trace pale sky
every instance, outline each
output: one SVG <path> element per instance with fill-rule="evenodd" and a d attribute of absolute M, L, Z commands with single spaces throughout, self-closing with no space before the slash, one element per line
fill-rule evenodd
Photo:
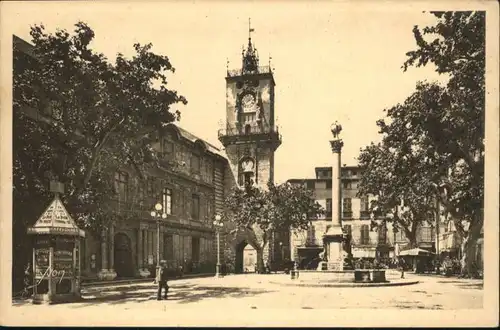
<path fill-rule="evenodd" d="M 73 31 L 73 25 L 80 20 L 86 22 L 96 33 L 93 48 L 114 60 L 117 51 L 129 56 L 133 53 L 133 43 L 153 43 L 153 51 L 168 56 L 176 70 L 170 77 L 169 87 L 176 90 L 187 98 L 188 106 L 178 106 L 182 117 L 179 124 L 196 135 L 218 146 L 217 131 L 225 121 L 225 93 L 226 57 L 230 61 L 229 68 L 241 68 L 241 46 L 247 44 L 249 16 L 255 30 L 252 39 L 259 52 L 261 65 L 267 65 L 270 53 L 275 70 L 276 92 L 275 111 L 283 142 L 276 152 L 275 163 L 275 181 L 282 182 L 292 178 L 313 178 L 315 166 L 329 166 L 332 159 L 329 141 L 331 137 L 330 124 L 337 120 L 342 124 L 344 144 L 342 163 L 354 166 L 360 148 L 379 138 L 375 121 L 383 116 L 383 109 L 401 102 L 412 93 L 418 80 L 434 80 L 438 78 L 432 67 L 413 69 L 405 73 L 401 69 L 406 52 L 416 47 L 412 32 L 413 25 L 423 26 L 433 24 L 435 18 L 421 9 L 393 4 L 389 7 L 326 3 L 316 4 L 283 2 L 250 4 L 246 3 L 212 2 L 192 4 L 157 3 L 103 4 L 75 3 L 68 5 L 56 4 L 52 7 L 38 2 L 17 4 L 17 15 L 9 15 L 6 20 L 13 33 L 30 42 L 29 28 L 32 24 L 43 23 L 49 32 L 59 27 Z"/>

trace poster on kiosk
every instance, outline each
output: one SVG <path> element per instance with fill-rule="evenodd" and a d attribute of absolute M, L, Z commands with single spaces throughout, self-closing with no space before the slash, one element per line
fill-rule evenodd
<path fill-rule="evenodd" d="M 80 271 L 79 248 L 80 238 L 85 236 L 84 231 L 80 230 L 65 208 L 57 194 L 55 198 L 42 214 L 33 227 L 28 229 L 28 234 L 33 235 L 33 303 L 47 303 L 68 302 L 80 299 Z"/>

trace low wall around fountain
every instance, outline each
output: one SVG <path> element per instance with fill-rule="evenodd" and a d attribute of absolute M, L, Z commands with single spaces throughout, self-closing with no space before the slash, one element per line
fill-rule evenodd
<path fill-rule="evenodd" d="M 310 287 L 351 288 L 399 286 L 414 285 L 420 282 L 414 279 L 404 279 L 400 278 L 400 273 L 396 271 L 388 269 L 358 269 L 356 270 L 346 270 L 342 271 L 328 270 L 298 270 L 298 277 L 293 277 L 289 274 L 285 274 L 276 277 L 269 283 L 285 286 Z M 387 280 L 386 275 L 390 278 Z"/>
<path fill-rule="evenodd" d="M 329 283 L 327 282 L 337 283 L 350 282 L 354 282 L 355 276 L 355 271 L 353 270 L 335 271 L 337 270 L 299 270 L 299 279 L 305 281 L 315 281 Z"/>
<path fill-rule="evenodd" d="M 387 282 L 386 277 L 385 270 L 379 270 L 368 269 L 364 270 L 355 270 L 354 279 L 355 282 L 365 282 L 378 283 Z"/>
<path fill-rule="evenodd" d="M 341 271 L 331 270 L 300 270 L 298 279 L 305 281 L 310 281 L 326 283 L 344 283 L 348 282 L 373 283 L 382 283 L 387 282 L 385 270 L 364 269 L 360 269 L 356 270 L 345 270 Z"/>

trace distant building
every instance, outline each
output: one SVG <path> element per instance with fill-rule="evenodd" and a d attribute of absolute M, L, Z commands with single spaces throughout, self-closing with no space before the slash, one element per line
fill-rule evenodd
<path fill-rule="evenodd" d="M 354 258 L 364 258 L 373 259 L 377 257 L 384 258 L 394 257 L 394 246 L 395 236 L 392 230 L 392 225 L 387 228 L 379 228 L 375 231 L 371 231 L 371 221 L 369 207 L 372 196 L 357 197 L 361 169 L 357 166 L 343 166 L 341 170 L 342 220 L 343 229 L 351 238 L 350 251 Z M 326 226 L 330 224 L 332 215 L 332 194 L 331 187 L 332 167 L 315 167 L 316 177 L 313 179 L 291 179 L 287 181 L 292 184 L 302 184 L 307 188 L 313 190 L 315 198 L 319 204 L 327 211 L 322 219 L 312 220 L 312 226 L 307 232 L 301 231 L 295 231 L 291 233 L 292 259 L 299 261 L 302 267 L 307 267 L 323 250 L 323 236 Z"/>
<path fill-rule="evenodd" d="M 438 245 L 440 257 L 441 260 L 447 257 L 461 259 L 462 255 L 461 247 L 463 240 L 456 229 L 453 219 L 447 219 L 443 217 L 440 228 L 439 235 L 439 245 Z M 474 249 L 473 255 L 478 269 L 484 269 L 484 227 L 480 231 L 480 236 Z"/>
<path fill-rule="evenodd" d="M 409 241 L 402 230 L 394 231 L 392 225 L 388 224 L 384 227 L 371 228 L 372 216 L 375 221 L 381 219 L 384 215 L 375 213 L 372 215 L 369 210 L 371 201 L 377 197 L 373 196 L 357 196 L 359 190 L 358 187 L 362 172 L 361 168 L 357 166 L 343 166 L 341 171 L 342 221 L 343 229 L 351 238 L 349 249 L 352 257 L 372 259 L 379 258 L 392 258 L 404 250 L 410 248 Z M 314 191 L 314 195 L 318 203 L 323 206 L 326 211 L 325 216 L 321 219 L 312 220 L 312 226 L 307 232 L 301 231 L 295 231 L 291 233 L 292 258 L 300 262 L 304 267 L 318 256 L 323 250 L 323 235 L 331 220 L 332 200 L 331 184 L 332 167 L 315 167 L 316 178 L 310 179 L 291 179 L 287 182 L 294 184 L 301 184 Z M 433 226 L 424 224 L 417 229 L 417 241 L 418 247 L 431 251 L 435 251 L 435 244 L 436 238 Z"/>

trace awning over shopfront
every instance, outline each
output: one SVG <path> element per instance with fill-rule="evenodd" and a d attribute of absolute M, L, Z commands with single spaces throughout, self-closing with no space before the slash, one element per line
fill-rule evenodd
<path fill-rule="evenodd" d="M 376 256 L 376 250 L 374 249 L 352 249 L 352 256 L 355 258 L 375 258 Z"/>
<path fill-rule="evenodd" d="M 399 255 L 402 256 L 425 256 L 431 255 L 435 254 L 431 252 L 423 249 L 418 248 L 414 248 L 414 249 L 405 250 L 400 252 Z"/>
<path fill-rule="evenodd" d="M 323 250 L 323 247 L 321 246 L 298 246 L 297 249 L 310 250 Z"/>

